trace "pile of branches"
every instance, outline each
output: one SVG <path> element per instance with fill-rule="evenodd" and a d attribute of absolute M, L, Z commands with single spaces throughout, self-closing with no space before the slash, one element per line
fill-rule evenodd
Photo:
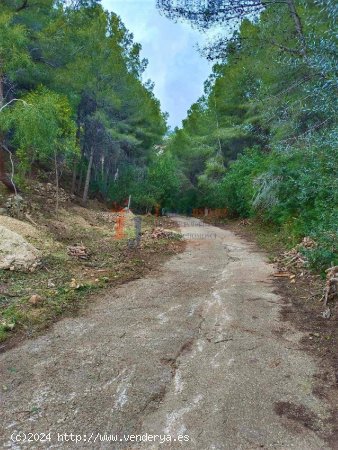
<path fill-rule="evenodd" d="M 334 266 L 326 270 L 326 282 L 324 290 L 324 294 L 322 299 L 324 300 L 324 307 L 327 307 L 327 303 L 336 299 L 338 295 L 338 266 Z"/>
<path fill-rule="evenodd" d="M 305 269 L 307 262 L 306 258 L 303 253 L 303 249 L 312 249 L 317 247 L 317 243 L 308 237 L 305 237 L 300 244 L 289 251 L 283 252 L 277 261 L 278 265 L 278 271 L 273 275 L 277 277 L 284 277 L 289 278 L 291 282 L 295 282 L 296 274 L 311 276 L 310 272 L 306 271 Z M 328 307 L 328 303 L 338 298 L 338 266 L 334 266 L 326 270 L 326 281 L 322 298 L 324 309 L 322 316 L 327 319 L 330 318 L 331 314 L 330 308 Z"/>
<path fill-rule="evenodd" d="M 283 271 L 297 271 L 304 268 L 307 262 L 306 258 L 302 252 L 302 250 L 307 249 L 312 249 L 318 246 L 310 237 L 304 237 L 301 243 L 300 243 L 292 249 L 288 251 L 282 253 L 278 261 Z"/>
<path fill-rule="evenodd" d="M 161 227 L 158 227 L 153 229 L 151 235 L 152 239 L 168 239 L 173 238 L 178 236 L 178 234 L 170 230 L 165 230 L 165 229 Z"/>
<path fill-rule="evenodd" d="M 250 220 L 248 219 L 242 219 L 239 223 L 240 226 L 248 226 L 252 224 Z"/>
<path fill-rule="evenodd" d="M 86 247 L 82 244 L 76 244 L 73 246 L 69 246 L 67 247 L 67 251 L 68 255 L 79 259 L 85 260 L 89 259 L 89 253 Z"/>
<path fill-rule="evenodd" d="M 142 233 L 143 237 L 149 237 L 152 239 L 175 239 L 180 238 L 180 234 L 170 230 L 167 230 L 161 227 L 154 227 L 150 233 L 150 231 L 146 231 Z"/>

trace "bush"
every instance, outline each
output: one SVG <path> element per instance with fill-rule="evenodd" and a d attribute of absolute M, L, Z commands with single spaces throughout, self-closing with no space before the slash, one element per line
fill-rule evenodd
<path fill-rule="evenodd" d="M 323 270 L 333 264 L 337 264 L 338 190 L 338 175 L 335 163 L 337 159 L 337 151 L 330 145 L 319 147 L 308 148 L 293 148 L 286 151 L 274 151 L 269 154 L 265 154 L 256 149 L 248 150 L 231 165 L 221 184 L 225 202 L 230 214 L 239 217 L 260 216 L 265 220 L 276 224 L 296 240 L 300 240 L 305 236 L 310 236 L 318 243 L 317 248 L 305 251 L 307 257 L 312 268 Z"/>
<path fill-rule="evenodd" d="M 244 154 L 239 156 L 238 159 L 231 164 L 227 173 L 221 182 L 220 191 L 222 198 L 222 202 L 228 210 L 230 216 L 237 217 L 248 217 L 254 214 L 253 201 L 254 196 L 257 194 L 257 188 L 254 182 L 258 175 L 263 172 L 267 161 L 267 155 L 256 148 L 245 150 Z"/>

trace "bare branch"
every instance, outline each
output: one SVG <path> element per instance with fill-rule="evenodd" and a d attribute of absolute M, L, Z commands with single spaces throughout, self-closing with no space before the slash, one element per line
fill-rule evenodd
<path fill-rule="evenodd" d="M 271 41 L 270 41 L 273 46 L 277 47 L 282 50 L 289 53 L 300 56 L 303 56 L 304 54 L 302 50 L 293 49 L 280 44 L 273 40 Z"/>
<path fill-rule="evenodd" d="M 20 102 L 24 103 L 25 106 L 29 106 L 29 104 L 23 100 L 21 99 L 20 99 L 15 98 L 11 100 L 0 108 L 0 112 L 2 112 L 4 108 L 5 108 L 11 104 L 16 101 L 20 101 Z"/>
<path fill-rule="evenodd" d="M 14 181 L 15 170 L 12 153 L 5 144 L 1 142 L 0 144 L 3 150 L 7 152 L 9 154 L 11 165 L 11 171 L 10 180 L 16 196 L 18 193 L 17 188 Z"/>

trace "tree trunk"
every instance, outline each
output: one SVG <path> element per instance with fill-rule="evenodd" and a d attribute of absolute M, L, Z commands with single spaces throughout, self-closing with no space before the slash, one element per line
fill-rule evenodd
<path fill-rule="evenodd" d="M 54 150 L 54 154 L 55 172 L 56 190 L 56 213 L 58 216 L 59 208 L 59 174 L 57 156 L 57 152 L 58 151 Z"/>
<path fill-rule="evenodd" d="M 3 76 L 0 72 L 0 109 L 4 104 L 4 85 Z"/>
<path fill-rule="evenodd" d="M 15 187 L 12 182 L 8 177 L 6 173 L 5 154 L 5 148 L 3 147 L 4 143 L 4 137 L 1 133 L 0 136 L 0 182 L 2 182 L 10 192 L 15 193 L 16 193 L 16 191 Z M 0 72 L 0 110 L 4 103 L 4 79 L 2 74 Z"/>
<path fill-rule="evenodd" d="M 109 184 L 109 170 L 107 167 L 105 173 L 104 187 L 105 191 L 105 195 L 107 196 Z"/>
<path fill-rule="evenodd" d="M 104 182 L 105 170 L 104 171 L 105 167 L 105 158 L 103 155 L 101 158 L 101 177 L 103 182 Z"/>
<path fill-rule="evenodd" d="M 79 179 L 77 187 L 77 193 L 79 194 L 81 191 L 82 184 L 83 178 L 83 166 L 81 161 L 80 166 L 80 170 Z"/>
<path fill-rule="evenodd" d="M 89 186 L 90 182 L 92 165 L 93 163 L 94 150 L 92 147 L 91 151 L 88 166 L 86 178 L 83 195 L 83 203 L 87 203 L 88 197 Z"/>
<path fill-rule="evenodd" d="M 216 123 L 218 138 L 218 146 L 219 148 L 217 154 L 220 156 L 222 156 L 222 148 L 220 139 L 219 134 L 219 123 L 217 109 L 217 103 L 215 93 L 214 94 L 214 99 L 215 113 Z"/>
<path fill-rule="evenodd" d="M 73 169 L 72 182 L 71 191 L 71 195 L 74 195 L 75 193 L 76 187 L 77 171 L 78 163 L 77 158 L 74 158 Z"/>
<path fill-rule="evenodd" d="M 3 143 L 4 139 L 2 135 L 0 135 L 0 182 L 2 182 L 9 191 L 15 194 L 17 194 L 17 189 L 14 183 L 8 176 L 6 172 L 5 165 L 5 157 L 6 147 Z M 11 158 L 13 172 L 14 174 L 14 168 L 13 161 Z M 11 157 L 10 151 L 7 148 L 7 150 Z"/>
<path fill-rule="evenodd" d="M 300 17 L 297 12 L 294 0 L 286 0 L 291 16 L 295 24 L 296 33 L 297 33 L 300 42 L 301 48 L 301 52 L 302 56 L 306 56 L 306 46 L 305 39 L 303 31 L 303 29 Z"/>

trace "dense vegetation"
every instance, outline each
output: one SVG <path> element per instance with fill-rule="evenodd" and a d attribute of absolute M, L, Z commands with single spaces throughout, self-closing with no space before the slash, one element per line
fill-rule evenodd
<path fill-rule="evenodd" d="M 153 94 L 151 81 L 143 83 L 142 76 L 147 62 L 140 58 L 140 47 L 115 14 L 106 12 L 96 0 L 0 0 L 0 179 L 10 190 L 24 189 L 28 179 L 36 177 L 53 178 L 56 185 L 66 184 L 86 202 L 89 195 L 121 203 L 131 194 L 134 206 L 141 212 L 158 206 L 187 214 L 194 208 L 226 208 L 231 217 L 256 217 L 297 240 L 306 235 L 314 238 L 318 245 L 309 255 L 312 265 L 322 269 L 335 263 L 338 215 L 337 133 L 336 122 L 337 100 L 337 42 L 336 31 L 337 7 L 335 0 L 220 0 L 213 2 L 198 0 L 156 0 L 159 10 L 173 20 L 187 20 L 204 31 L 214 24 L 226 28 L 228 39 L 222 34 L 203 50 L 205 56 L 215 62 L 212 73 L 206 82 L 204 95 L 191 107 L 181 129 L 177 129 L 166 138 L 166 118 Z"/>
<path fill-rule="evenodd" d="M 114 13 L 107 13 L 96 0 L 63 1 L 49 0 L 0 0 L 0 179 L 12 191 L 24 189 L 30 178 L 38 177 L 59 183 L 66 184 L 86 202 L 89 194 L 99 196 L 104 199 L 122 202 L 132 189 L 131 182 L 144 182 L 148 176 L 148 167 L 156 157 L 155 144 L 160 144 L 166 129 L 166 121 L 152 92 L 152 82 L 142 83 L 141 76 L 148 62 L 140 58 L 140 45 L 133 42 L 133 37 Z M 153 206 L 155 195 L 150 188 L 143 196 L 139 194 L 138 202 L 145 207 Z"/>
<path fill-rule="evenodd" d="M 306 235 L 311 236 L 320 245 L 308 255 L 314 267 L 325 268 L 336 261 L 338 214 L 337 115 L 337 46 L 336 31 L 337 5 L 335 1 L 307 0 L 288 0 L 284 2 L 266 2 L 266 8 L 257 15 L 258 2 L 236 0 L 207 3 L 196 0 L 177 4 L 168 0 L 160 0 L 159 5 L 163 13 L 176 20 L 182 16 L 202 29 L 218 22 L 234 24 L 233 17 L 237 17 L 241 24 L 228 41 L 222 38 L 204 50 L 208 58 L 217 58 L 212 74 L 205 84 L 205 94 L 191 108 L 181 130 L 177 129 L 168 142 L 168 148 L 176 159 L 181 175 L 181 191 L 177 193 L 176 208 L 185 212 L 197 207 L 226 208 L 232 217 L 256 217 L 263 221 L 275 224 L 275 228 L 297 240 Z M 251 21 L 246 17 L 251 13 Z"/>

